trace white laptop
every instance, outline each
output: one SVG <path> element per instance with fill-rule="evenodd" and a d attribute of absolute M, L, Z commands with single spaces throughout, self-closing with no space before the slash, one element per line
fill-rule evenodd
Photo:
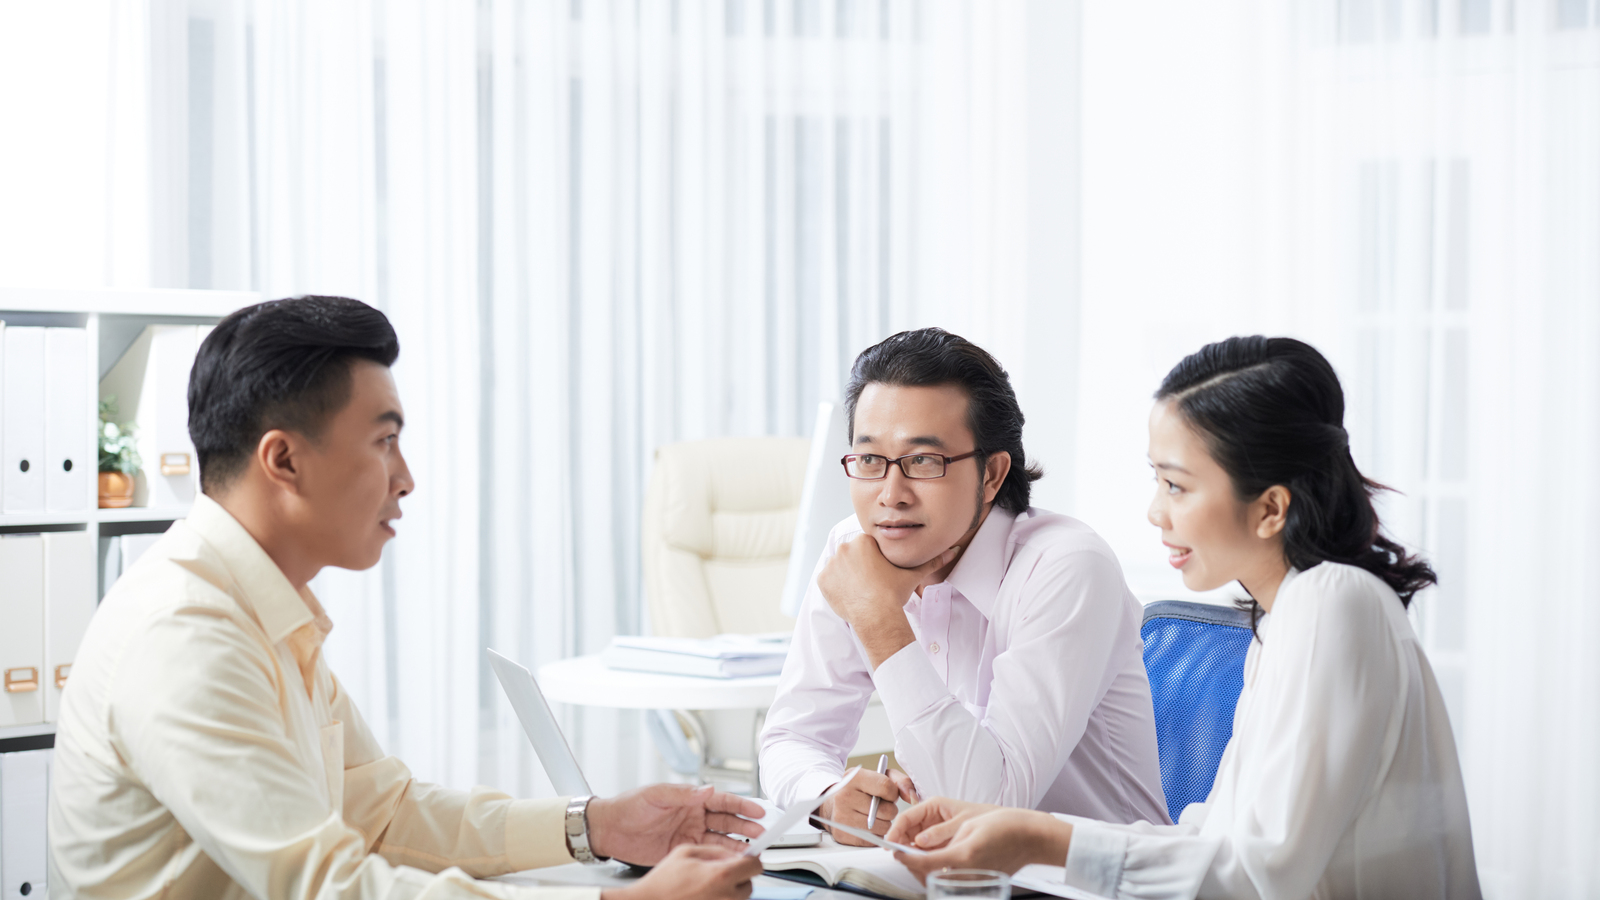
<path fill-rule="evenodd" d="M 486 648 L 490 664 L 558 795 L 563 796 L 581 796 L 593 793 L 543 694 L 529 670 L 490 648 Z M 770 845 L 775 848 L 815 846 L 821 842 L 821 831 L 805 822 L 797 822 L 783 836 Z M 781 811 L 769 801 L 755 799 L 768 812 L 760 821 L 764 827 L 778 821 Z"/>
<path fill-rule="evenodd" d="M 490 663 L 551 782 L 559 796 L 585 796 L 593 793 L 546 700 L 529 670 L 491 649 L 486 649 Z"/>

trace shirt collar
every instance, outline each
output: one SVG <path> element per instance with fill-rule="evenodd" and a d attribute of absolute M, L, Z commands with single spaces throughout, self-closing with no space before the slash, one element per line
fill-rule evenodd
<path fill-rule="evenodd" d="M 990 618 L 998 592 L 1009 562 L 1009 540 L 1017 515 L 998 506 L 992 506 L 987 516 L 946 581 L 978 610 L 986 619 Z"/>
<path fill-rule="evenodd" d="M 185 523 L 219 555 L 234 584 L 233 596 L 257 618 L 272 644 L 284 640 L 303 628 L 310 627 L 292 642 L 297 657 L 313 654 L 333 625 L 309 587 L 297 592 L 282 571 L 250 534 L 226 509 L 205 494 L 198 494 Z"/>

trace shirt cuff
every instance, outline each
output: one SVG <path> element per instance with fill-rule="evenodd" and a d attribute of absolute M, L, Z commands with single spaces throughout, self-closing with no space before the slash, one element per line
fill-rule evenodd
<path fill-rule="evenodd" d="M 930 709 L 951 697 L 941 677 L 933 667 L 920 643 L 914 641 L 898 651 L 878 666 L 872 677 L 887 714 L 892 730 L 897 734 Z"/>
<path fill-rule="evenodd" d="M 1064 882 L 1068 885 L 1108 897 L 1116 897 L 1127 858 L 1129 835 L 1123 832 L 1098 827 L 1092 822 L 1074 817 L 1071 821 L 1073 829 L 1065 864 Z"/>
<path fill-rule="evenodd" d="M 575 862 L 568 850 L 565 832 L 565 811 L 570 798 L 562 797 L 551 799 L 513 801 L 507 815 L 505 834 L 506 854 L 511 871 L 520 871 Z"/>
<path fill-rule="evenodd" d="M 842 779 L 843 770 L 831 771 L 824 769 L 812 769 L 795 778 L 791 788 L 793 798 L 789 805 L 794 805 L 819 796 Z"/>

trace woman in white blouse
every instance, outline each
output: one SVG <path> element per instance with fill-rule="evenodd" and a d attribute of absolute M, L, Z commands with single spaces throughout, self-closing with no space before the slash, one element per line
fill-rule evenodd
<path fill-rule="evenodd" d="M 1162 382 L 1150 420 L 1149 454 L 1159 489 L 1148 513 L 1189 589 L 1210 590 L 1237 580 L 1251 595 L 1258 636 L 1248 651 L 1232 734 L 1207 801 L 1189 806 L 1175 825 L 1118 824 L 934 798 L 897 817 L 889 838 L 935 851 L 926 856 L 896 855 L 920 877 L 947 866 L 1008 870 L 1034 863 L 1064 865 L 1068 885 L 1116 898 L 1478 898 L 1478 884 L 1462 777 L 1446 709 L 1430 666 L 1406 618 L 1405 606 L 1436 578 L 1430 567 L 1381 532 L 1371 495 L 1382 487 L 1360 475 L 1348 451 L 1342 389 L 1332 367 L 1314 347 L 1291 339 L 1256 336 L 1212 343 L 1179 363 Z"/>

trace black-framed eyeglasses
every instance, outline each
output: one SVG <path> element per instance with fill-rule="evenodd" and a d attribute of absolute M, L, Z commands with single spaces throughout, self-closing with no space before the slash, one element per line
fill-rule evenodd
<path fill-rule="evenodd" d="M 860 480 L 880 480 L 886 478 L 891 465 L 898 465 L 908 479 L 936 479 L 946 475 L 948 464 L 977 456 L 982 451 L 976 450 L 955 456 L 924 453 L 912 454 L 896 458 L 889 458 L 874 454 L 847 454 L 840 460 L 848 477 Z"/>

